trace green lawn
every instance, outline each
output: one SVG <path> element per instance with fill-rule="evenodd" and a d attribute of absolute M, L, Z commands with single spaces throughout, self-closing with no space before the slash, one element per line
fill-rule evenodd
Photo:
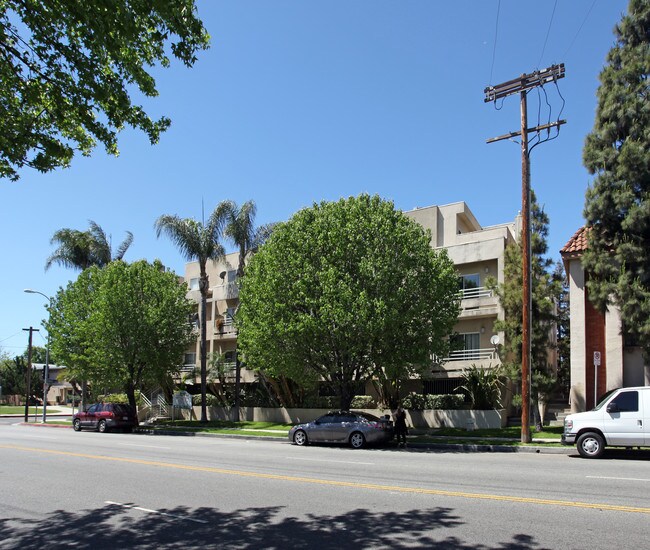
<path fill-rule="evenodd" d="M 20 406 L 0 405 L 0 415 L 5 414 L 24 414 L 25 408 L 24 406 Z M 37 413 L 42 415 L 42 407 L 29 406 L 29 414 L 33 415 Z M 47 413 L 51 413 L 53 414 L 61 411 L 55 408 L 49 407 L 47 409 Z"/>
<path fill-rule="evenodd" d="M 478 429 L 471 432 L 460 428 L 446 428 L 427 430 L 412 430 L 408 441 L 416 443 L 431 443 L 482 444 L 521 445 L 521 427 L 508 427 L 501 429 Z M 172 430 L 254 436 L 268 436 L 281 438 L 286 437 L 291 424 L 287 424 L 264 422 L 247 422 L 213 421 L 203 424 L 198 421 L 168 421 L 156 423 L 153 429 L 172 429 Z M 540 438 L 557 440 L 557 443 L 544 443 L 544 445 L 554 446 L 560 443 L 562 427 L 545 427 L 544 431 L 538 432 L 531 429 L 531 436 L 536 439 Z"/>

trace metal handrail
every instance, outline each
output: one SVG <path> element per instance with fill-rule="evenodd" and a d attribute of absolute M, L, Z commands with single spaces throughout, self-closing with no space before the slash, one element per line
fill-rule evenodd
<path fill-rule="evenodd" d="M 461 299 L 471 299 L 487 297 L 493 297 L 493 290 L 486 287 L 476 287 L 472 288 L 464 289 L 459 292 Z"/>
<path fill-rule="evenodd" d="M 479 349 L 474 349 L 458 350 L 451 352 L 449 356 L 443 360 L 445 362 L 475 360 L 484 360 L 489 359 L 493 360 L 496 359 L 494 348 L 481 348 Z"/>

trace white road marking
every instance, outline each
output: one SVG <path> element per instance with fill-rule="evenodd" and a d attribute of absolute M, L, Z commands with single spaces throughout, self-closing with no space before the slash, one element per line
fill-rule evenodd
<path fill-rule="evenodd" d="M 196 519 L 184 516 L 178 516 L 166 513 L 159 511 L 131 505 L 109 501 L 105 501 L 105 505 L 106 504 L 117 506 L 129 509 L 133 509 L 149 513 L 153 513 L 159 515 L 175 519 L 190 521 L 198 523 L 207 524 L 208 521 Z"/>
<path fill-rule="evenodd" d="M 617 480 L 625 481 L 646 482 L 650 482 L 650 479 L 636 478 L 625 478 L 619 477 L 597 476 L 586 476 L 586 478 L 596 479 Z"/>
<path fill-rule="evenodd" d="M 169 447 L 161 446 L 145 445 L 139 444 L 119 443 L 119 445 L 126 446 L 140 447 L 149 448 L 159 449 L 168 450 L 171 448 Z"/>
<path fill-rule="evenodd" d="M 291 460 L 295 460 L 312 461 L 332 463 L 352 464 L 365 465 L 374 465 L 374 463 L 367 462 L 353 461 L 327 460 L 329 459 L 316 459 L 300 457 L 291 457 L 289 456 L 284 459 Z"/>

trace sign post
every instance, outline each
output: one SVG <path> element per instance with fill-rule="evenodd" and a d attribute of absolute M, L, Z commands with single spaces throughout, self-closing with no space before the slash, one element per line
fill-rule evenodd
<path fill-rule="evenodd" d="M 601 353 L 598 351 L 594 351 L 593 355 L 594 373 L 594 408 L 597 404 L 597 388 L 598 372 L 598 368 L 601 363 Z"/>

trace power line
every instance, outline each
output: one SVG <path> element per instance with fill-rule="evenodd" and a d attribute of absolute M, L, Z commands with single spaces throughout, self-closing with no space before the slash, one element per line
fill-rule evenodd
<path fill-rule="evenodd" d="M 583 20 L 571 42 L 562 57 L 566 58 L 569 51 L 570 51 L 588 18 L 595 5 L 598 0 L 593 0 L 593 1 Z"/>
<path fill-rule="evenodd" d="M 490 74 L 489 83 L 491 85 L 493 75 L 493 71 L 495 63 L 496 49 L 498 34 L 499 18 L 500 12 L 500 8 L 501 0 L 498 0 L 496 20 L 495 27 L 495 34 L 493 46 L 492 59 Z"/>
<path fill-rule="evenodd" d="M 538 69 L 541 65 L 541 64 L 545 51 L 553 20 L 557 5 L 557 0 L 555 0 L 555 2 L 549 23 L 541 55 L 537 65 Z"/>

